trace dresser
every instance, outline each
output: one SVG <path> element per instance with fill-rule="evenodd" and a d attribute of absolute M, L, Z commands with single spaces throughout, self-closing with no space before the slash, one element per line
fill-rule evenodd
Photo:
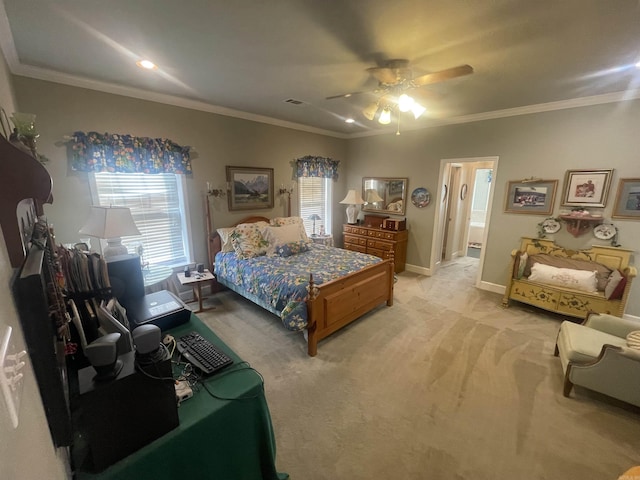
<path fill-rule="evenodd" d="M 344 224 L 343 229 L 344 249 L 356 251 L 377 256 L 383 259 L 388 259 L 393 252 L 396 274 L 405 270 L 408 230 L 396 231 L 385 230 L 380 228 Z"/>

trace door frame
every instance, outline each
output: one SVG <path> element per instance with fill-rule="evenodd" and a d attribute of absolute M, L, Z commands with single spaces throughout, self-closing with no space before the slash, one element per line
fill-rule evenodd
<path fill-rule="evenodd" d="M 444 223 L 446 220 L 446 210 L 447 206 L 443 199 L 445 192 L 445 186 L 449 179 L 449 173 L 450 169 L 453 164 L 487 162 L 492 164 L 493 175 L 489 193 L 487 213 L 483 235 L 483 242 L 476 279 L 475 286 L 480 288 L 485 257 L 494 196 L 496 175 L 498 166 L 499 156 L 489 156 L 485 157 L 456 158 L 448 159 L 441 159 L 440 164 L 438 185 L 435 198 L 437 202 L 436 207 L 429 269 L 433 276 L 442 263 L 442 244 L 444 232 Z M 469 195 L 469 201 L 471 201 L 471 196 Z"/>

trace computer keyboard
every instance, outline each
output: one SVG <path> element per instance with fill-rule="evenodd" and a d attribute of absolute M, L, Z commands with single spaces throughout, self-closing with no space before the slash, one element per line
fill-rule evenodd
<path fill-rule="evenodd" d="M 196 332 L 192 332 L 179 338 L 177 342 L 177 348 L 180 354 L 195 367 L 199 369 L 204 375 L 211 375 L 225 367 L 232 364 L 233 360 L 230 358 L 217 347 Z"/>

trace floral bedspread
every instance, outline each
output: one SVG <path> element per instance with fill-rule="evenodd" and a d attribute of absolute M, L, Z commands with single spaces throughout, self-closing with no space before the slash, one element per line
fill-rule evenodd
<path fill-rule="evenodd" d="M 286 329 L 297 331 L 306 328 L 307 324 L 306 300 L 308 296 L 307 288 L 309 280 L 309 273 L 313 274 L 314 283 L 319 285 L 352 273 L 370 265 L 380 262 L 380 258 L 370 255 L 318 244 L 309 244 L 309 250 L 288 257 L 272 256 L 261 256 L 243 260 L 238 259 L 235 253 L 218 253 L 215 258 L 215 273 L 219 282 L 280 317 Z"/>

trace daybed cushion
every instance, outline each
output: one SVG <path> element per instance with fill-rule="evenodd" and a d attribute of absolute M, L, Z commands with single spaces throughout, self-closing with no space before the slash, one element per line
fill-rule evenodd
<path fill-rule="evenodd" d="M 565 268 L 557 268 L 552 266 L 536 263 L 531 267 L 531 273 L 528 279 L 530 281 L 569 288 L 589 292 L 596 292 L 597 288 L 596 271 L 577 270 Z"/>
<path fill-rule="evenodd" d="M 605 294 L 605 298 L 610 299 L 618 299 L 622 298 L 624 290 L 626 286 L 627 280 L 625 276 L 617 269 L 612 271 L 611 275 L 610 275 L 604 290 Z"/>
<path fill-rule="evenodd" d="M 552 266 L 558 268 L 562 268 L 578 270 L 596 271 L 597 286 L 597 290 L 604 291 L 609 277 L 612 271 L 611 269 L 602 264 L 591 261 L 555 256 L 547 254 L 534 254 L 529 256 L 523 274 L 526 278 L 530 276 L 532 267 L 535 263 Z"/>

